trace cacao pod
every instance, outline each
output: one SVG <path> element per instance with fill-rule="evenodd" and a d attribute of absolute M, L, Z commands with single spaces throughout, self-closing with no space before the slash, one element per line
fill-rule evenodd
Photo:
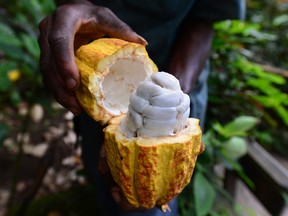
<path fill-rule="evenodd" d="M 202 134 L 198 119 L 190 118 L 185 121 L 185 126 L 175 134 L 151 137 L 147 136 L 142 136 L 128 137 L 125 132 L 125 127 L 121 129 L 121 123 L 129 110 L 129 99 L 132 93 L 136 91 L 139 83 L 148 78 L 153 74 L 158 73 L 158 68 L 149 57 L 145 47 L 139 44 L 129 42 L 113 38 L 109 39 L 105 38 L 96 40 L 89 44 L 81 46 L 76 53 L 76 60 L 81 76 L 81 83 L 80 88 L 76 91 L 76 95 L 83 109 L 93 118 L 97 121 L 106 126 L 104 130 L 105 136 L 104 142 L 108 164 L 110 168 L 112 176 L 123 192 L 129 203 L 135 207 L 153 208 L 155 206 L 162 206 L 163 211 L 168 210 L 167 203 L 177 196 L 190 181 L 193 172 L 197 157 L 203 151 L 204 146 L 201 140 Z M 173 82 L 167 84 L 167 80 L 157 80 L 164 85 L 174 85 Z M 170 107 L 166 110 L 179 111 L 181 107 L 173 108 Z"/>

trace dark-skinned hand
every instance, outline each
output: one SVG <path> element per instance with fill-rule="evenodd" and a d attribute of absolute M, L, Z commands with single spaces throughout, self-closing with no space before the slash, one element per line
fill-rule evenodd
<path fill-rule="evenodd" d="M 87 1 L 83 1 L 83 3 L 67 4 L 58 7 L 52 15 L 43 19 L 39 25 L 40 32 L 39 41 L 38 39 L 41 52 L 40 57 L 40 67 L 43 77 L 44 84 L 51 90 L 56 100 L 62 105 L 76 115 L 81 114 L 81 108 L 75 96 L 74 92 L 79 86 L 80 80 L 80 76 L 75 62 L 74 51 L 80 46 L 87 43 L 91 40 L 106 36 L 107 37 L 113 37 L 146 45 L 147 43 L 142 37 L 137 34 L 127 25 L 117 18 L 115 14 L 109 9 L 94 5 Z"/>
<path fill-rule="evenodd" d="M 44 83 L 52 92 L 57 101 L 76 115 L 80 114 L 82 110 L 75 95 L 74 91 L 79 87 L 80 81 L 80 75 L 75 62 L 74 51 L 82 45 L 101 37 L 112 37 L 126 40 L 132 42 L 139 43 L 143 45 L 147 45 L 146 41 L 132 30 L 128 25 L 124 23 L 109 9 L 102 7 L 96 6 L 87 1 L 83 1 L 83 3 L 65 4 L 57 8 L 55 12 L 50 16 L 48 16 L 39 23 L 40 35 L 38 40 L 41 52 L 40 57 L 40 67 L 42 74 Z M 131 206 L 123 195 L 120 189 L 113 180 L 104 154 L 103 152 L 99 163 L 99 167 L 103 176 L 107 181 L 107 185 L 111 187 L 111 193 L 117 204 L 123 209 L 129 211 L 141 211 L 144 209 L 137 209 Z"/>

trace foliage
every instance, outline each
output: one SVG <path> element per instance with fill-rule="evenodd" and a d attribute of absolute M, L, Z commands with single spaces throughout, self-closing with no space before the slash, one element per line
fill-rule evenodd
<path fill-rule="evenodd" d="M 247 178 L 242 170 L 240 164 L 236 161 L 238 159 L 247 153 L 247 142 L 245 138 L 248 136 L 248 132 L 252 130 L 259 122 L 257 118 L 249 116 L 240 116 L 224 125 L 218 122 L 213 123 L 212 127 L 204 134 L 203 141 L 205 144 L 205 152 L 197 159 L 196 169 L 192 181 L 180 196 L 179 200 L 181 213 L 182 216 L 194 215 L 201 216 L 211 214 L 217 215 L 214 204 L 217 198 L 219 203 L 219 196 L 222 195 L 223 199 L 227 199 L 234 208 L 230 209 L 230 211 L 234 210 L 234 214 L 238 214 L 237 205 L 223 188 L 221 177 L 214 172 L 214 165 L 221 164 L 227 169 L 231 169 L 236 170 L 241 177 L 251 186 L 253 187 L 253 183 Z M 227 214 L 220 214 L 223 215 L 231 215 L 231 212 L 227 212 Z"/>
<path fill-rule="evenodd" d="M 264 12 L 260 11 L 265 3 L 259 1 L 259 5 L 253 5 L 253 11 L 246 21 L 224 21 L 215 24 L 215 37 L 213 43 L 213 52 L 211 56 L 212 71 L 209 82 L 209 103 L 206 129 L 208 129 L 203 138 L 206 148 L 204 154 L 199 157 L 193 179 L 193 184 L 189 185 L 182 195 L 183 199 L 180 203 L 182 215 L 216 215 L 220 213 L 211 205 L 221 194 L 227 198 L 233 207 L 234 214 L 241 214 L 239 207 L 227 194 L 222 185 L 222 180 L 216 174 L 213 168 L 215 164 L 222 164 L 227 169 L 234 169 L 252 189 L 254 184 L 246 177 L 237 161 L 247 150 L 247 145 L 245 137 L 256 139 L 262 144 L 282 154 L 287 154 L 288 147 L 286 143 L 287 135 L 286 129 L 288 125 L 287 80 L 284 76 L 266 71 L 263 64 L 278 65 L 287 68 L 287 55 L 282 54 L 288 51 L 279 48 L 279 43 L 283 48 L 287 41 L 280 25 L 285 25 L 287 17 L 282 12 L 272 19 L 273 25 L 267 25 Z M 249 21 L 261 16 L 262 20 L 258 22 Z M 275 33 L 274 25 L 278 25 L 279 29 Z M 220 215 L 231 215 L 231 212 L 222 213 Z M 186 202 L 190 199 L 194 202 Z"/>
<path fill-rule="evenodd" d="M 0 127 L 0 150 L 3 150 L 3 141 L 9 135 L 16 134 L 20 135 L 13 144 L 18 150 L 17 154 L 13 155 L 10 184 L 9 197 L 7 207 L 9 211 L 12 206 L 12 201 L 15 196 L 16 190 L 16 186 L 18 179 L 21 165 L 23 162 L 23 143 L 24 135 L 32 123 L 29 117 L 30 109 L 34 103 L 42 102 L 48 99 L 44 87 L 43 87 L 38 65 L 40 52 L 37 41 L 38 35 L 38 24 L 42 18 L 53 10 L 54 6 L 53 1 L 27 0 L 15 0 L 7 1 L 5 0 L 0 2 L 0 14 L 1 18 L 0 23 L 0 105 L 1 113 L 0 118 L 1 122 Z M 21 104 L 25 104 L 28 108 L 27 112 L 20 114 L 18 112 L 21 108 Z M 19 122 L 18 127 L 13 126 L 14 119 Z"/>
<path fill-rule="evenodd" d="M 224 122 L 228 121 L 240 115 L 251 115 L 261 119 L 261 123 L 256 131 L 249 136 L 256 138 L 263 145 L 274 150 L 279 149 L 279 153 L 284 154 L 288 151 L 283 151 L 284 148 L 288 149 L 288 147 L 285 141 L 287 134 L 285 131 L 288 125 L 288 95 L 285 90 L 287 87 L 287 80 L 281 75 L 265 71 L 263 65 L 255 62 L 255 55 L 256 46 L 262 46 L 263 42 L 269 41 L 271 43 L 276 41 L 277 36 L 273 34 L 263 32 L 259 24 L 240 21 L 225 21 L 215 24 L 216 34 L 213 46 L 212 63 L 213 71 L 211 74 L 209 82 L 210 87 L 209 96 L 208 122 L 215 119 L 220 119 Z"/>
<path fill-rule="evenodd" d="M 286 143 L 288 120 L 287 80 L 284 76 L 267 71 L 264 66 L 268 64 L 287 68 L 287 49 L 285 49 L 287 42 L 287 32 L 284 27 L 287 23 L 287 15 L 275 8 L 275 4 L 269 4 L 265 1 L 255 1 L 248 4 L 251 10 L 246 21 L 227 21 L 219 22 L 214 25 L 215 33 L 211 58 L 212 71 L 209 81 L 209 104 L 206 125 L 208 129 L 203 138 L 206 148 L 205 152 L 198 158 L 192 184 L 181 194 L 180 205 L 182 215 L 220 215 L 219 211 L 215 211 L 213 204 L 222 195 L 228 199 L 236 215 L 242 215 L 239 207 L 223 188 L 222 181 L 213 169 L 216 164 L 221 164 L 227 169 L 234 169 L 252 189 L 253 184 L 243 171 L 236 160 L 247 152 L 247 142 L 245 138 L 256 139 L 262 144 L 282 154 L 288 153 L 288 147 Z M 271 12 L 272 8 L 274 17 L 265 18 L 267 11 Z M 232 215 L 231 211 L 223 211 L 221 215 Z M 266 5 L 266 11 L 262 12 Z"/>
<path fill-rule="evenodd" d="M 249 1 L 248 4 L 249 9 L 247 12 L 247 19 L 257 25 L 261 26 L 262 30 L 271 34 L 277 39 L 270 41 L 271 40 L 261 42 L 261 44 L 252 44 L 248 47 L 254 52 L 253 60 L 260 62 L 263 62 L 278 66 L 278 67 L 287 69 L 288 65 L 288 52 L 286 48 L 288 44 L 288 38 L 287 29 L 288 23 L 287 14 L 288 6 L 287 1 L 275 1 L 266 0 L 262 1 L 256 0 L 258 1 Z"/>
<path fill-rule="evenodd" d="M 0 13 L 1 17 L 0 28 L 0 92 L 0 106 L 11 104 L 11 105 L 16 106 L 23 100 L 35 100 L 36 91 L 38 96 L 43 90 L 41 78 L 39 75 L 39 67 L 38 69 L 39 55 L 40 51 L 37 43 L 38 31 L 37 25 L 43 17 L 52 10 L 54 6 L 52 1 L 29 0 L 29 1 L 20 0 L 20 1 L 12 0 L 14 1 L 2 1 L 0 4 Z"/>
<path fill-rule="evenodd" d="M 248 12 L 247 21 L 223 21 L 215 24 L 215 38 L 213 42 L 213 52 L 211 56 L 212 71 L 209 82 L 209 102 L 206 131 L 203 138 L 206 148 L 205 152 L 198 158 L 194 175 L 191 183 L 180 195 L 179 203 L 182 216 L 198 215 L 232 215 L 228 210 L 221 209 L 215 210 L 215 201 L 221 196 L 227 198 L 234 214 L 242 215 L 238 206 L 223 188 L 223 179 L 215 173 L 214 166 L 219 163 L 226 168 L 236 170 L 246 183 L 253 187 L 253 183 L 245 176 L 237 159 L 247 152 L 247 138 L 254 138 L 267 147 L 287 154 L 287 144 L 288 108 L 287 80 L 281 75 L 273 74 L 265 70 L 262 63 L 276 65 L 283 68 L 288 68 L 287 50 L 288 40 L 287 28 L 288 24 L 287 7 L 281 7 L 273 1 L 248 1 Z M 37 43 L 39 21 L 46 15 L 50 13 L 54 7 L 53 1 L 27 0 L 5 0 L 0 2 L 0 106 L 1 111 L 6 106 L 17 108 L 21 102 L 26 101 L 31 104 L 40 100 L 45 100 L 46 95 L 42 84 L 38 66 L 40 52 Z M 69 204 L 65 203 L 67 195 L 59 194 L 55 196 L 52 195 L 33 202 L 28 211 L 32 215 L 39 214 L 38 210 L 44 206 L 45 214 L 50 212 L 52 206 L 65 207 L 64 214 L 73 209 L 74 201 Z M 0 150 L 2 142 L 11 130 L 7 124 L 0 123 Z M 26 117 L 25 122 L 24 126 L 28 124 Z M 89 191 L 83 195 L 89 195 Z M 68 191 L 68 197 L 72 195 Z"/>

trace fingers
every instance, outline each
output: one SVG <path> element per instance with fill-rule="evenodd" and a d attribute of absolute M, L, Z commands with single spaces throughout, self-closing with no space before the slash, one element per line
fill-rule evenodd
<path fill-rule="evenodd" d="M 101 147 L 100 152 L 100 156 L 98 162 L 98 170 L 101 175 L 105 181 L 108 186 L 108 187 L 112 188 L 110 187 L 116 186 L 116 184 L 111 174 L 109 166 L 107 162 L 105 148 L 104 143 Z"/>
<path fill-rule="evenodd" d="M 76 90 L 80 82 L 80 77 L 78 69 L 75 61 L 74 52 L 74 39 L 75 33 L 79 27 L 79 20 L 77 16 L 71 14 L 71 9 L 67 10 L 61 9 L 63 10 L 56 10 L 53 17 L 53 25 L 49 34 L 48 38 L 49 44 L 53 53 L 53 57 L 55 60 L 55 65 L 59 74 L 63 80 L 65 85 L 67 89 L 72 90 Z"/>
<path fill-rule="evenodd" d="M 74 91 L 79 87 L 80 81 L 80 75 L 75 61 L 74 50 L 90 40 L 105 36 L 114 37 L 145 45 L 148 43 L 142 37 L 137 34 L 127 25 L 115 16 L 112 11 L 106 8 L 95 6 L 91 4 L 71 4 L 59 7 L 52 16 L 49 16 L 42 21 L 39 26 L 40 31 L 39 44 L 41 50 L 40 63 L 40 67 L 43 75 L 43 79 L 47 86 L 52 90 L 56 100 L 62 105 L 67 108 L 75 114 L 79 114 L 81 112 L 81 108 L 75 96 Z"/>
<path fill-rule="evenodd" d="M 121 209 L 127 212 L 135 211 L 140 212 L 144 212 L 148 209 L 141 207 L 137 207 L 139 208 L 134 207 L 130 204 L 129 203 L 125 196 L 123 194 L 120 188 L 116 186 L 117 187 L 113 187 L 110 189 L 111 193 L 112 196 L 114 200 Z"/>
<path fill-rule="evenodd" d="M 51 22 L 50 30 L 47 34 L 50 48 L 53 54 L 53 58 L 55 61 L 55 65 L 57 70 L 64 82 L 67 89 L 74 90 L 79 86 L 80 81 L 80 77 L 77 66 L 75 62 L 74 51 L 74 44 L 77 48 L 82 44 L 88 41 L 88 36 L 90 39 L 95 39 L 104 36 L 104 35 L 142 44 L 147 45 L 147 41 L 137 34 L 126 24 L 116 17 L 116 15 L 109 9 L 102 7 L 83 4 L 77 4 L 75 5 L 65 5 L 58 8 L 50 18 Z M 82 36 L 86 34 L 86 38 Z"/>
<path fill-rule="evenodd" d="M 48 35 L 52 27 L 51 17 L 46 17 L 40 24 L 39 29 L 40 27 L 40 34 L 38 42 L 41 50 L 40 59 L 40 69 L 43 77 L 43 81 L 46 86 L 51 90 L 55 98 L 60 104 L 68 109 L 73 113 L 77 115 L 81 113 L 81 108 L 75 95 L 73 91 L 67 89 L 62 79 L 59 74 L 55 64 L 54 57 L 53 59 L 52 54 L 48 40 Z"/>
<path fill-rule="evenodd" d="M 95 8 L 95 14 L 97 14 L 97 19 L 99 31 L 103 32 L 106 36 L 113 37 L 121 39 L 128 41 L 137 43 L 141 44 L 145 46 L 148 44 L 146 40 L 142 37 L 136 33 L 125 23 L 120 20 L 110 9 L 102 7 L 99 7 Z"/>

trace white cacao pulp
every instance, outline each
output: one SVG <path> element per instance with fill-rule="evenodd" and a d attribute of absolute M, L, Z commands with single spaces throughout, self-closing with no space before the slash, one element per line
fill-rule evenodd
<path fill-rule="evenodd" d="M 179 81 L 171 74 L 164 72 L 158 72 L 153 74 L 146 80 L 140 82 L 136 90 L 130 95 L 128 110 L 126 117 L 122 119 L 120 130 L 129 138 L 141 136 L 142 137 L 149 137 L 172 136 L 177 134 L 185 128 L 190 112 L 190 100 L 188 95 L 183 93 L 180 87 Z"/>

